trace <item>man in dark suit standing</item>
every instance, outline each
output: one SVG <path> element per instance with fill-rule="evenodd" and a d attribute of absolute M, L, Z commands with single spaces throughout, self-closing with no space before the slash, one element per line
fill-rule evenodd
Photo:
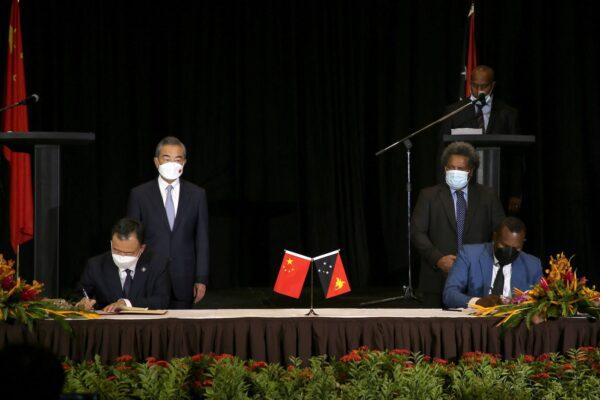
<path fill-rule="evenodd" d="M 421 257 L 420 281 L 420 290 L 427 305 L 441 307 L 442 293 L 446 277 L 451 269 L 459 249 L 465 244 L 489 242 L 495 227 L 504 217 L 504 212 L 499 200 L 492 189 L 472 182 L 472 177 L 480 162 L 475 150 L 470 144 L 462 142 L 454 142 L 445 149 L 441 158 L 445 173 L 445 183 L 423 189 L 418 198 L 412 217 L 412 240 Z"/>
<path fill-rule="evenodd" d="M 450 135 L 452 129 L 461 128 L 471 128 L 482 129 L 483 134 L 518 134 L 518 114 L 517 110 L 509 106 L 501 100 L 495 97 L 493 92 L 496 84 L 493 69 L 484 65 L 479 65 L 471 72 L 471 95 L 469 100 L 475 101 L 481 94 L 485 94 L 485 103 L 477 102 L 471 107 L 469 107 L 442 123 L 439 135 Z M 508 149 L 503 149 L 501 165 L 505 166 L 500 173 L 501 187 L 501 194 L 508 207 L 509 213 L 516 214 L 521 210 L 522 190 L 523 158 L 521 154 Z M 446 114 L 466 104 L 462 100 L 447 107 Z"/>
<path fill-rule="evenodd" d="M 128 216 L 140 220 L 146 229 L 148 247 L 157 253 L 170 258 L 170 273 L 172 284 L 171 308 L 191 308 L 193 303 L 200 301 L 205 295 L 209 274 L 208 216 L 206 195 L 204 189 L 180 178 L 186 161 L 186 148 L 180 140 L 174 137 L 166 137 L 158 143 L 155 153 L 154 162 L 159 174 L 158 178 L 136 187 L 131 191 L 128 204 Z"/>
<path fill-rule="evenodd" d="M 144 231 L 140 222 L 127 218 L 123 218 L 116 223 L 111 232 L 111 250 L 89 259 L 82 275 L 80 285 L 83 290 L 84 297 L 78 304 L 87 310 L 98 306 L 109 312 L 117 311 L 123 307 L 147 307 L 153 309 L 163 309 L 168 308 L 171 288 L 168 270 L 168 262 L 167 258 L 154 253 L 144 245 Z"/>

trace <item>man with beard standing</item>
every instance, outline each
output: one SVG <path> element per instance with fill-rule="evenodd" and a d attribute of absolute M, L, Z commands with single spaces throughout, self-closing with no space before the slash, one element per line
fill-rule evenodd
<path fill-rule="evenodd" d="M 504 211 L 497 196 L 491 188 L 475 183 L 473 177 L 480 161 L 475 150 L 470 144 L 463 142 L 455 142 L 446 147 L 441 159 L 445 174 L 445 183 L 423 189 L 419 195 L 412 218 L 412 240 L 421 257 L 420 282 L 419 286 L 425 305 L 439 308 L 442 304 L 442 293 L 445 281 L 453 265 L 459 250 L 466 244 L 490 242 L 495 227 L 504 219 Z"/>

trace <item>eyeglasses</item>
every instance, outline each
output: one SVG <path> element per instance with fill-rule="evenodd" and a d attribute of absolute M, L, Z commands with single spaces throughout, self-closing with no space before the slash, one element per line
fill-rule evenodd
<path fill-rule="evenodd" d="M 138 255 L 139 251 L 127 252 L 121 251 L 113 248 L 112 243 L 113 242 L 110 242 L 111 250 L 112 253 L 123 256 L 134 256 L 134 257 Z"/>

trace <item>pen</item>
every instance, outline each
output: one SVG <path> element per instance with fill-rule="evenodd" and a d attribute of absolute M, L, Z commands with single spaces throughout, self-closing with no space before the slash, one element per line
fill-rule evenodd
<path fill-rule="evenodd" d="M 85 289 L 83 287 L 82 290 L 85 298 L 89 300 L 89 297 Z"/>

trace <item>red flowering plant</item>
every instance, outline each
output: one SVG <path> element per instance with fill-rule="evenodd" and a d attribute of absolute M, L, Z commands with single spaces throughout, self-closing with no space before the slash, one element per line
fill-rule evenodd
<path fill-rule="evenodd" d="M 2 321 L 11 322 L 16 321 L 26 325 L 31 329 L 33 328 L 33 321 L 41 319 L 53 319 L 57 321 L 68 331 L 70 331 L 70 327 L 65 320 L 67 318 L 96 318 L 96 314 L 85 312 L 56 301 L 41 298 L 41 294 L 43 289 L 43 284 L 34 280 L 32 284 L 29 284 L 24 280 L 16 276 L 16 272 L 14 268 L 14 261 L 10 260 L 5 260 L 2 254 L 0 254 L 0 317 Z"/>
<path fill-rule="evenodd" d="M 363 347 L 349 352 L 345 358 L 333 359 L 326 356 L 311 357 L 308 362 L 295 358 L 290 359 L 290 365 L 240 359 L 232 355 L 198 354 L 183 358 L 174 358 L 167 361 L 151 357 L 137 361 L 126 354 L 109 363 L 102 363 L 99 356 L 79 362 L 65 360 L 63 366 L 66 377 L 64 393 L 97 393 L 99 398 L 180 399 L 186 398 L 237 399 L 259 398 L 264 399 L 280 399 L 397 398 L 421 400 L 438 399 L 533 399 L 600 398 L 600 348 L 582 347 L 562 353 L 546 353 L 538 355 L 521 355 L 516 359 L 503 360 L 499 355 L 474 351 L 462 354 L 458 362 L 437 358 L 430 358 L 418 353 L 402 349 L 379 351 Z"/>
<path fill-rule="evenodd" d="M 509 328 L 517 326 L 524 320 L 528 328 L 533 325 L 550 319 L 562 317 L 572 317 L 578 314 L 586 314 L 595 318 L 600 318 L 600 293 L 593 287 L 588 287 L 586 277 L 578 278 L 572 267 L 570 259 L 562 253 L 554 257 L 550 257 L 549 268 L 545 270 L 545 276 L 541 278 L 539 282 L 529 290 L 525 292 L 515 289 L 515 295 L 509 303 L 489 307 L 475 306 L 475 315 L 501 317 L 502 319 L 498 325 Z"/>

